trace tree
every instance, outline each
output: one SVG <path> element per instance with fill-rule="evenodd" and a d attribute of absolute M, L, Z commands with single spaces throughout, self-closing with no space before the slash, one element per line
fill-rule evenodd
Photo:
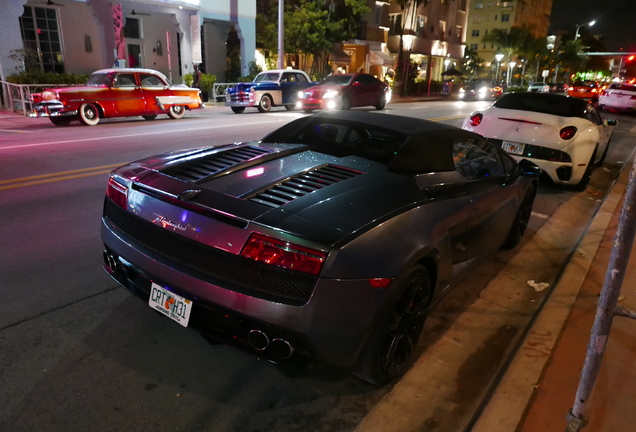
<path fill-rule="evenodd" d="M 402 11 L 401 27 L 399 30 L 398 66 L 399 71 L 396 72 L 402 71 L 399 92 L 402 96 L 406 94 L 407 80 L 410 75 L 409 71 L 411 64 L 410 58 L 406 59 L 404 57 L 404 40 L 406 25 L 407 21 L 409 24 L 409 29 L 414 30 L 415 28 L 415 21 L 417 18 L 417 11 L 420 5 L 428 3 L 428 0 L 392 0 L 392 2 L 398 4 Z M 430 83 L 430 77 L 427 77 L 429 81 Z"/>
<path fill-rule="evenodd" d="M 484 60 L 482 57 L 479 57 L 477 51 L 474 51 L 467 48 L 465 52 L 463 67 L 467 74 L 474 77 L 478 76 L 483 66 Z"/>
<path fill-rule="evenodd" d="M 585 65 L 586 57 L 578 54 L 583 51 L 584 45 L 581 39 L 576 40 L 570 40 L 562 42 L 559 47 L 559 51 L 557 58 L 558 63 L 571 72 L 569 73 L 575 73 Z"/>

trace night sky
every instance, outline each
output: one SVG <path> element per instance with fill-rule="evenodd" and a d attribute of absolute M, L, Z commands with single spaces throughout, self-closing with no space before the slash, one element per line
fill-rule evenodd
<path fill-rule="evenodd" d="M 550 34 L 552 34 L 560 30 L 565 30 L 573 34 L 576 29 L 576 25 L 596 20 L 595 26 L 587 28 L 594 34 L 601 34 L 604 38 L 604 44 L 609 51 L 618 51 L 621 47 L 625 51 L 636 51 L 636 0 L 554 0 L 551 18 Z"/>

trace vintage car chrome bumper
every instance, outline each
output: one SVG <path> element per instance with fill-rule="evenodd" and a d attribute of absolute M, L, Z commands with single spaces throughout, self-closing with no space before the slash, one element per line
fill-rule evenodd
<path fill-rule="evenodd" d="M 225 106 L 234 107 L 246 107 L 257 106 L 256 102 L 252 101 L 246 101 L 242 102 L 236 101 L 229 101 L 231 102 L 226 101 Z"/>
<path fill-rule="evenodd" d="M 34 105 L 33 110 L 29 115 L 31 117 L 58 117 L 75 116 L 78 114 L 77 110 L 69 111 L 63 111 L 65 107 L 61 102 L 57 101 L 50 101 L 39 103 Z"/>

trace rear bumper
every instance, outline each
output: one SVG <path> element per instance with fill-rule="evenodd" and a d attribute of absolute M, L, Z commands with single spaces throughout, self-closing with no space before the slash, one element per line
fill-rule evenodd
<path fill-rule="evenodd" d="M 298 369 L 305 369 L 324 364 L 349 369 L 354 367 L 379 309 L 388 291 L 371 287 L 367 280 L 348 280 L 318 279 L 310 300 L 301 306 L 285 304 L 254 297 L 225 288 L 222 283 L 171 261 L 143 247 L 121 233 L 106 220 L 102 219 L 101 235 L 108 254 L 115 258 L 117 265 L 115 269 L 107 265 L 103 266 L 108 274 L 129 291 L 147 302 L 151 280 L 193 301 L 193 307 L 188 326 L 257 357 Z M 250 330 L 258 330 L 266 334 L 270 340 L 281 337 L 295 347 L 291 358 L 281 359 L 267 349 L 258 351 L 249 344 L 247 338 Z"/>
<path fill-rule="evenodd" d="M 39 103 L 34 105 L 33 110 L 29 115 L 31 117 L 66 117 L 75 116 L 78 114 L 77 110 L 65 110 L 66 107 L 60 102 L 46 102 L 44 103 Z"/>
<path fill-rule="evenodd" d="M 585 166 L 578 166 L 572 163 L 558 162 L 521 156 L 510 154 L 512 157 L 518 161 L 522 159 L 528 159 L 534 163 L 556 183 L 562 184 L 573 185 L 577 184 L 582 178 L 586 168 Z"/>
<path fill-rule="evenodd" d="M 636 109 L 636 100 L 633 100 L 628 97 L 624 98 L 600 97 L 599 100 L 599 105 L 600 105 L 606 108 L 611 108 L 621 110 L 630 110 L 632 111 Z"/>

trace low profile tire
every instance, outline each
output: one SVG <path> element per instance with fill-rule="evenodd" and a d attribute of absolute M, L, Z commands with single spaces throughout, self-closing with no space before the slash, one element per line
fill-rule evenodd
<path fill-rule="evenodd" d="M 157 115 L 155 114 L 153 115 L 143 115 L 142 117 L 146 120 L 150 121 L 156 119 Z"/>
<path fill-rule="evenodd" d="M 310 109 L 306 108 L 308 109 L 304 109 L 304 112 L 308 114 L 310 114 L 314 112 L 314 109 Z"/>
<path fill-rule="evenodd" d="M 99 112 L 96 106 L 92 104 L 85 103 L 80 106 L 79 111 L 79 118 L 81 123 L 85 125 L 92 126 L 99 124 Z"/>
<path fill-rule="evenodd" d="M 51 123 L 55 125 L 56 126 L 68 126 L 72 120 L 71 118 L 50 117 L 49 120 L 50 118 Z"/>
<path fill-rule="evenodd" d="M 600 159 L 597 164 L 599 166 L 601 166 L 605 160 L 607 156 L 611 141 L 611 138 L 610 138 L 602 155 Z"/>
<path fill-rule="evenodd" d="M 168 112 L 168 116 L 173 119 L 180 119 L 184 117 L 185 113 L 186 110 L 184 106 L 174 105 L 169 108 Z"/>
<path fill-rule="evenodd" d="M 345 96 L 342 100 L 341 110 L 349 110 L 351 106 L 351 102 L 349 98 Z"/>
<path fill-rule="evenodd" d="M 519 244 L 526 230 L 531 214 L 534 201 L 536 194 L 536 189 L 534 185 L 529 187 L 529 188 L 519 208 L 510 231 L 501 249 L 512 249 Z"/>
<path fill-rule="evenodd" d="M 288 111 L 293 111 L 295 108 L 295 106 L 293 105 L 285 105 L 285 109 Z"/>
<path fill-rule="evenodd" d="M 386 104 L 386 96 L 381 94 L 380 99 L 377 105 L 375 105 L 375 109 L 378 110 L 382 110 L 385 108 Z"/>
<path fill-rule="evenodd" d="M 580 181 L 574 187 L 574 189 L 581 192 L 586 190 L 588 185 L 591 178 L 594 167 L 594 162 L 596 153 L 596 149 L 592 155 L 590 160 L 587 165 L 586 169 Z"/>
<path fill-rule="evenodd" d="M 245 107 L 231 107 L 231 108 L 234 113 L 239 114 L 243 113 L 245 111 Z"/>
<path fill-rule="evenodd" d="M 354 373 L 360 378 L 373 384 L 382 385 L 389 383 L 405 371 L 411 363 L 416 346 L 421 334 L 431 301 L 431 283 L 429 274 L 424 266 L 415 266 L 402 281 L 398 287 L 399 297 L 384 314 L 379 320 L 360 356 L 358 367 Z"/>
<path fill-rule="evenodd" d="M 259 111 L 259 112 L 263 113 L 265 112 L 269 112 L 272 106 L 272 101 L 270 96 L 266 95 L 265 95 L 263 96 L 262 96 L 259 103 L 257 107 Z"/>

